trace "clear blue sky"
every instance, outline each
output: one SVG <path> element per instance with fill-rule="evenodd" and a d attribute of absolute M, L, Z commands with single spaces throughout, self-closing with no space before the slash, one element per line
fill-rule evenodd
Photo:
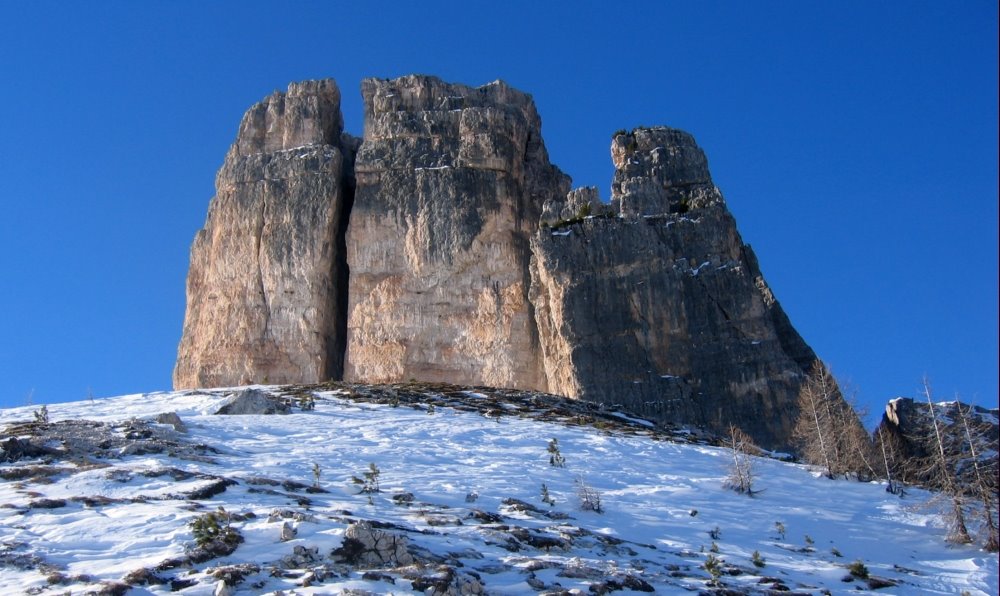
<path fill-rule="evenodd" d="M 776 295 L 805 339 L 876 412 L 893 396 L 915 394 L 926 372 L 942 400 L 953 396 L 996 407 L 998 391 L 998 104 L 997 9 L 996 1 L 933 2 L 535 2 L 435 2 L 0 2 L 0 193 L 3 216 L 0 220 L 0 406 L 42 403 L 168 389 L 184 312 L 184 285 L 191 239 L 204 220 L 217 170 L 247 107 L 290 81 L 333 76 L 342 87 L 347 130 L 360 135 L 362 122 L 359 82 L 364 77 L 426 73 L 475 86 L 499 78 L 535 96 L 551 158 L 580 185 L 597 185 L 607 200 L 612 172 L 608 150 L 612 131 L 639 125 L 668 125 L 690 131 L 707 152 L 713 174 Z"/>

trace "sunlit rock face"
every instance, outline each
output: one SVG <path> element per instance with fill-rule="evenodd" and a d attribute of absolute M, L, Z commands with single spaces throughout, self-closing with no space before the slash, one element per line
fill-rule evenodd
<path fill-rule="evenodd" d="M 529 237 L 536 229 L 543 202 L 568 192 L 569 179 L 550 163 L 540 133 L 541 122 L 531 97 L 499 81 L 476 88 L 445 83 L 434 77 L 410 76 L 392 80 L 366 79 L 362 84 L 365 112 L 365 134 L 355 165 L 357 188 L 347 239 L 347 259 L 350 269 L 345 379 L 377 382 L 415 379 L 545 390 L 547 386 L 529 295 Z"/>
<path fill-rule="evenodd" d="M 298 82 L 265 98 L 246 113 L 218 176 L 208 218 L 192 244 L 185 323 L 173 380 L 178 388 L 341 379 L 363 382 L 426 381 L 539 390 L 627 408 L 659 421 L 701 425 L 721 431 L 733 422 L 767 447 L 790 448 L 799 387 L 816 357 L 789 322 L 763 278 L 752 250 L 742 241 L 721 194 L 712 181 L 706 156 L 688 133 L 663 126 L 615 133 L 610 150 L 615 168 L 610 203 L 603 203 L 596 188 L 570 190 L 570 179 L 550 163 L 541 135 L 541 121 L 531 96 L 498 81 L 479 87 L 451 84 L 430 76 L 408 76 L 392 80 L 368 79 L 361 83 L 366 118 L 362 140 L 343 133 L 339 90 L 332 80 Z"/>
<path fill-rule="evenodd" d="M 198 232 L 192 247 L 187 286 L 187 311 L 174 374 L 174 385 L 179 388 L 231 385 L 260 382 L 318 381 L 341 376 L 344 332 L 340 314 L 344 298 L 338 290 L 347 283 L 341 236 L 348 212 L 350 197 L 349 173 L 354 141 L 343 136 L 339 90 L 333 80 L 292 83 L 285 92 L 275 92 L 248 110 L 216 179 L 216 190 L 204 228 Z"/>

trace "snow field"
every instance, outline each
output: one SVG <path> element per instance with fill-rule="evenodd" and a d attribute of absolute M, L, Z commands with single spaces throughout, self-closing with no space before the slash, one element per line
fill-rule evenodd
<path fill-rule="evenodd" d="M 339 546 L 351 519 L 379 520 L 407 528 L 411 547 L 456 560 L 480 575 L 490 594 L 536 593 L 526 578 L 586 592 L 595 572 L 640 576 L 663 594 L 705 588 L 709 577 L 701 567 L 715 544 L 720 558 L 745 572 L 721 578 L 728 588 L 754 590 L 762 576 L 777 578 L 794 591 L 849 593 L 864 583 L 842 581 L 851 562 L 861 559 L 873 575 L 897 582 L 880 594 L 998 594 L 997 557 L 970 547 L 947 547 L 936 509 L 924 506 L 931 495 L 914 488 L 904 500 L 886 493 L 882 484 L 828 480 L 807 467 L 768 459 L 756 459 L 758 495 L 752 498 L 722 488 L 732 457 L 722 448 L 666 442 L 508 416 L 497 419 L 440 406 L 428 410 L 351 401 L 335 392 L 319 393 L 315 410 L 282 416 L 213 416 L 226 395 L 215 391 L 148 394 L 49 406 L 50 420 L 81 418 L 110 421 L 176 411 L 190 430 L 182 439 L 219 449 L 213 463 L 146 454 L 107 461 L 111 465 L 53 477 L 51 484 L 0 482 L 0 543 L 14 553 L 35 555 L 70 575 L 88 575 L 91 581 L 119 581 L 129 572 L 183 555 L 192 538 L 189 521 L 222 505 L 229 512 L 253 512 L 257 517 L 236 524 L 246 541 L 230 556 L 198 566 L 190 576 L 200 581 L 180 594 L 212 594 L 214 583 L 203 570 L 227 562 L 273 563 L 299 546 L 318 547 L 322 555 Z M 240 585 L 248 594 L 293 589 L 299 594 L 335 593 L 350 588 L 397 594 L 412 593 L 403 581 L 362 580 L 361 573 L 304 588 L 264 573 L 249 579 L 265 582 L 260 588 Z M 505 525 L 533 528 L 553 536 L 577 535 L 570 547 L 516 551 L 504 548 L 504 532 L 467 520 L 472 508 L 505 515 Z M 195 510 L 188 499 L 167 498 L 209 484 L 203 476 L 174 481 L 169 474 L 149 477 L 143 473 L 170 468 L 239 481 Z M 35 588 L 63 594 L 67 585 L 48 586 L 45 572 L 0 564 L 0 594 Z M 296 538 L 280 543 L 280 523 L 267 522 L 269 512 L 286 508 L 316 516 L 316 521 L 295 521 Z M 55 509 L 25 509 L 35 498 L 70 499 L 83 495 L 123 500 L 99 507 L 75 503 Z M 315 463 L 321 467 L 318 486 L 329 492 L 308 494 L 247 482 L 257 477 L 313 485 Z M 600 493 L 604 514 L 578 509 L 577 482 L 581 480 Z M 367 497 L 351 479 L 366 472 L 370 463 L 378 465 L 382 492 Z M 569 519 L 557 520 L 512 508 L 505 499 L 518 499 L 544 511 L 566 514 Z M 31 419 L 31 407 L 0 410 L 1 425 Z M 556 438 L 566 467 L 551 467 L 546 446 Z M 400 507 L 390 498 L 401 491 L 414 494 L 414 504 Z M 169 594 L 170 584 L 137 588 L 132 593 Z M 542 482 L 556 502 L 551 508 L 540 500 Z M 758 570 L 750 560 L 757 550 L 766 564 Z M 306 496 L 312 503 L 302 507 L 294 497 Z M 142 494 L 146 502 L 126 501 Z"/>

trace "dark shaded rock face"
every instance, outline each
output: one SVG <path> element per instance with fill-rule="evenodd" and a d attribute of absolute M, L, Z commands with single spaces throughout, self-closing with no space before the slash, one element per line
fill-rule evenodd
<path fill-rule="evenodd" d="M 445 83 L 433 77 L 411 76 L 390 81 L 367 79 L 361 84 L 365 105 L 365 135 L 355 163 L 357 191 L 346 240 L 350 275 L 346 380 L 389 382 L 414 379 L 544 390 L 547 385 L 529 299 L 529 235 L 534 232 L 544 202 L 567 194 L 570 180 L 549 162 L 540 132 L 541 122 L 530 96 L 499 81 L 477 88 Z"/>
<path fill-rule="evenodd" d="M 625 407 L 661 421 L 703 424 L 720 431 L 734 421 L 764 446 L 788 448 L 798 389 L 815 356 L 794 330 L 768 288 L 710 176 L 706 157 L 688 133 L 668 128 L 638 129 L 613 137 L 612 158 L 616 167 L 610 205 L 602 203 L 595 188 L 570 191 L 570 179 L 550 163 L 541 135 L 541 121 L 530 96 L 498 81 L 475 89 L 422 75 L 362 82 L 366 132 L 360 141 L 342 133 L 339 89 L 329 80 L 293 84 L 249 109 L 220 172 L 208 219 L 194 241 L 188 283 L 188 308 L 174 378 L 176 388 L 341 379 L 364 382 L 431 381 L 546 391 Z"/>
<path fill-rule="evenodd" d="M 192 247 L 187 286 L 187 312 L 174 375 L 174 386 L 180 388 L 246 384 L 254 381 L 285 382 L 334 378 L 341 376 L 344 338 L 342 311 L 347 274 L 341 239 L 350 205 L 349 171 L 354 141 L 343 137 L 339 90 L 332 80 L 291 83 L 286 93 L 276 92 L 251 108 L 241 122 L 239 132 L 216 178 L 216 190 L 204 229 L 199 231 Z"/>
<path fill-rule="evenodd" d="M 667 128 L 654 128 L 616 136 L 611 147 L 617 169 L 615 176 L 615 204 L 622 208 L 620 216 L 589 218 L 577 223 L 540 230 L 533 238 L 532 292 L 551 392 L 589 400 L 614 403 L 655 419 L 698 423 L 720 431 L 734 421 L 763 445 L 787 447 L 797 411 L 795 404 L 801 382 L 816 356 L 794 330 L 764 281 L 751 248 L 742 242 L 733 219 L 708 174 L 707 161 L 689 134 Z"/>
<path fill-rule="evenodd" d="M 935 403 L 934 407 L 946 456 L 963 486 L 971 491 L 975 483 L 976 472 L 969 443 L 970 438 L 980 466 L 980 473 L 995 483 L 997 479 L 1000 445 L 1000 410 L 984 408 L 956 401 Z M 888 403 L 874 437 L 886 444 L 889 457 L 898 462 L 897 477 L 907 483 L 942 488 L 937 466 L 937 440 L 928 403 L 908 398 L 895 398 Z M 966 424 L 962 423 L 958 407 L 961 407 Z"/>

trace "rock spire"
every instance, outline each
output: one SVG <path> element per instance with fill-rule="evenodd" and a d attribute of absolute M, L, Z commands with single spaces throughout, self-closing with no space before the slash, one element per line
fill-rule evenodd
<path fill-rule="evenodd" d="M 285 92 L 276 92 L 250 108 L 216 178 L 216 190 L 204 228 L 198 232 L 193 243 L 187 285 L 187 311 L 174 374 L 175 387 L 234 385 L 261 382 L 277 383 L 338 377 L 342 374 L 344 331 L 342 318 L 346 272 L 342 237 L 352 195 L 348 177 L 354 150 L 353 139 L 343 136 L 339 89 L 333 80 L 292 83 Z"/>

